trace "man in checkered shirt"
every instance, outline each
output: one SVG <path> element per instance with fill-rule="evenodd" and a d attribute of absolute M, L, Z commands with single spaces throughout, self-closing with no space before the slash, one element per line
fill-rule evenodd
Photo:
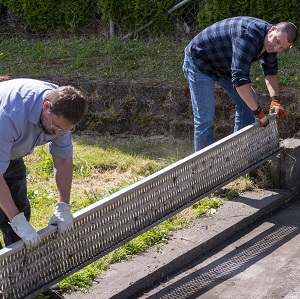
<path fill-rule="evenodd" d="M 242 16 L 230 18 L 220 21 L 208 27 L 195 36 L 185 49 L 185 57 L 183 67 L 184 74 L 189 84 L 194 116 L 194 146 L 197 151 L 213 143 L 214 139 L 213 127 L 215 111 L 214 84 L 216 83 L 224 89 L 235 105 L 236 109 L 234 132 L 254 122 L 256 117 L 264 128 L 268 123 L 268 119 L 259 106 L 257 95 L 251 86 L 250 75 L 250 67 L 252 62 L 259 60 L 265 77 L 265 82 L 271 98 L 270 111 L 276 112 L 278 117 L 282 117 L 285 112 L 279 99 L 278 66 L 277 53 L 290 48 L 298 37 L 298 31 L 295 25 L 289 22 L 283 22 L 273 25 L 263 20 L 251 17 Z"/>

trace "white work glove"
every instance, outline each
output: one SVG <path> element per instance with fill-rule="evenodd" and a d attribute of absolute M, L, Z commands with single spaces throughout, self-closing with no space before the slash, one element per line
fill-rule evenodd
<path fill-rule="evenodd" d="M 24 212 L 21 212 L 14 217 L 9 224 L 10 224 L 15 233 L 21 238 L 25 245 L 25 246 L 28 250 L 33 248 L 33 247 L 37 246 L 40 241 L 40 237 L 39 236 L 35 230 L 27 220 L 25 217 Z"/>
<path fill-rule="evenodd" d="M 73 224 L 73 217 L 70 213 L 72 206 L 69 204 L 61 202 L 56 203 L 56 208 L 52 217 L 50 218 L 49 225 L 57 225 L 58 229 L 58 233 L 60 234 L 65 232 L 71 228 Z"/>

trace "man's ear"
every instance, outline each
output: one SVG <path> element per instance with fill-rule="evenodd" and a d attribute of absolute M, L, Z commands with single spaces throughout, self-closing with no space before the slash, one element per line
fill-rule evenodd
<path fill-rule="evenodd" d="M 268 32 L 269 33 L 275 30 L 276 32 L 277 28 L 277 27 L 273 25 L 273 27 L 272 25 Z"/>
<path fill-rule="evenodd" d="M 49 101 L 45 101 L 43 104 L 42 109 L 43 110 L 49 109 L 51 105 Z"/>

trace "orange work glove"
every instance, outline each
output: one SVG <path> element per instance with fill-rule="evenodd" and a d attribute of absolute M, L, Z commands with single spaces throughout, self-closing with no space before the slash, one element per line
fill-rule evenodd
<path fill-rule="evenodd" d="M 266 127 L 269 123 L 269 121 L 267 117 L 260 107 L 258 107 L 257 110 L 253 111 L 254 114 L 256 118 L 257 119 L 259 120 L 262 127 Z"/>
<path fill-rule="evenodd" d="M 270 106 L 270 111 L 268 112 L 272 113 L 276 113 L 279 118 L 281 118 L 285 115 L 285 111 L 279 99 L 277 98 L 279 97 L 274 96 L 270 99 L 272 100 Z"/>

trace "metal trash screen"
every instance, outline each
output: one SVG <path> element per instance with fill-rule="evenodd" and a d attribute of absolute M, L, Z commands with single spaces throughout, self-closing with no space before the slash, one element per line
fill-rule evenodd
<path fill-rule="evenodd" d="M 175 163 L 170 166 L 79 211 L 74 214 L 74 228 L 66 234 L 58 235 L 55 227 L 51 226 L 44 229 L 39 232 L 42 242 L 34 251 L 28 252 L 20 241 L 0 251 L 0 280 L 3 299 L 31 298 L 66 277 L 84 267 L 177 213 L 204 197 L 269 159 L 280 150 L 278 131 L 275 117 L 270 116 L 270 125 L 265 128 L 259 127 L 258 123 L 249 126 L 217 142 L 210 146 Z"/>

